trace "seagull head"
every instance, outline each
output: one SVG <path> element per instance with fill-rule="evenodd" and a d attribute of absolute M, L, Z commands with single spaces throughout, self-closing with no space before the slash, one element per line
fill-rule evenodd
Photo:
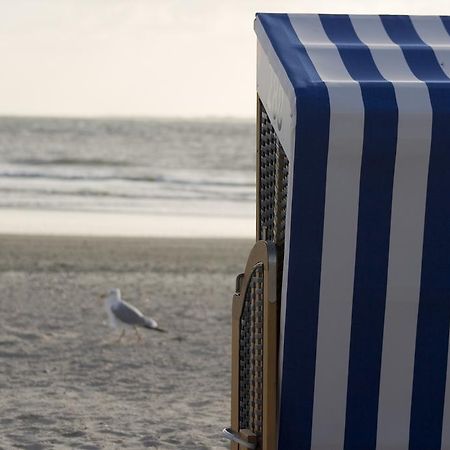
<path fill-rule="evenodd" d="M 106 304 L 110 305 L 110 306 L 115 304 L 121 300 L 121 293 L 120 289 L 116 288 L 111 288 L 106 295 L 102 295 L 101 298 L 106 300 Z"/>
<path fill-rule="evenodd" d="M 113 298 L 120 300 L 121 298 L 121 293 L 120 289 L 116 288 L 111 288 L 108 293 L 108 297 Z"/>

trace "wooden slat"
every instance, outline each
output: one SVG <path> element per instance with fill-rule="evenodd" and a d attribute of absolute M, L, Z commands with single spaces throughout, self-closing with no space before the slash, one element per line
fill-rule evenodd
<path fill-rule="evenodd" d="M 263 435 L 261 439 L 262 450 L 276 450 L 277 396 L 277 377 L 278 325 L 276 248 L 274 242 L 258 241 L 253 248 L 249 256 L 244 275 L 240 284 L 240 291 L 233 296 L 232 317 L 232 367 L 231 426 L 234 432 L 239 431 L 239 385 L 240 322 L 247 290 L 251 281 L 255 266 L 262 263 L 264 270 L 264 323 L 263 327 L 264 337 L 263 362 Z M 242 450 L 238 444 L 232 443 L 231 450 Z"/>

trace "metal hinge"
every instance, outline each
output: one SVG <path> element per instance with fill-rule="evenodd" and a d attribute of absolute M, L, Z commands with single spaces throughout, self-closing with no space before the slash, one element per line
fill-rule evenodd
<path fill-rule="evenodd" d="M 230 441 L 238 443 L 242 447 L 255 450 L 257 446 L 256 435 L 249 430 L 242 430 L 238 433 L 234 432 L 231 428 L 224 428 L 222 432 L 223 436 Z"/>

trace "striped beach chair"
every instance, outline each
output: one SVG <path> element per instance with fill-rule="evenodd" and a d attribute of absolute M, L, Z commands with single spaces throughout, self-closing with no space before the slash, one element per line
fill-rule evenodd
<path fill-rule="evenodd" d="M 450 18 L 440 17 L 257 14 L 255 25 L 258 43 L 257 242 L 250 255 L 244 275 L 239 276 L 233 301 L 232 426 L 223 432 L 232 440 L 232 450 L 247 448 L 289 450 L 450 449 L 450 388 L 449 349 L 450 300 Z"/>

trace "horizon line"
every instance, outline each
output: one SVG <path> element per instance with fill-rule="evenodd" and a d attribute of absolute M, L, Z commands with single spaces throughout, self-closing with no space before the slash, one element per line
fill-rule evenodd
<path fill-rule="evenodd" d="M 0 119 L 72 119 L 105 120 L 130 120 L 143 121 L 147 120 L 172 121 L 180 121 L 184 120 L 189 121 L 242 121 L 251 122 L 256 120 L 256 116 L 243 116 L 237 115 L 235 116 L 229 115 L 168 115 L 164 114 L 160 116 L 154 115 L 128 114 L 85 114 L 87 115 L 75 114 L 20 114 L 0 113 Z"/>

